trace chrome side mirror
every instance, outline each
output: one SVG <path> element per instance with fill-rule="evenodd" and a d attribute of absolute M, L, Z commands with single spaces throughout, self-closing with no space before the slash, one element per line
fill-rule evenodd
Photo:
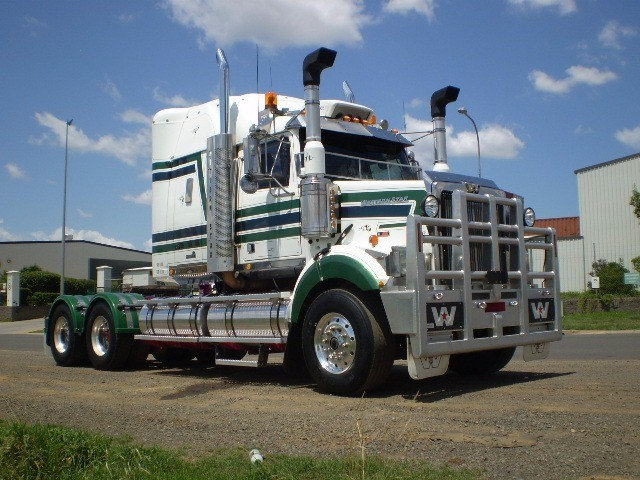
<path fill-rule="evenodd" d="M 243 144 L 244 156 L 244 173 L 247 174 L 251 173 L 255 173 L 259 171 L 259 139 L 250 133 L 244 140 Z"/>

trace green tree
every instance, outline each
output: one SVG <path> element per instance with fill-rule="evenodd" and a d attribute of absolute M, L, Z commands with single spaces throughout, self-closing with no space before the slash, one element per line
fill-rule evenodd
<path fill-rule="evenodd" d="M 640 220 L 640 193 L 636 187 L 634 186 L 630 200 L 629 204 L 630 204 L 633 208 L 634 213 L 639 220 Z"/>
<path fill-rule="evenodd" d="M 635 270 L 639 273 L 640 273 L 640 256 L 638 256 L 630 260 Z"/>

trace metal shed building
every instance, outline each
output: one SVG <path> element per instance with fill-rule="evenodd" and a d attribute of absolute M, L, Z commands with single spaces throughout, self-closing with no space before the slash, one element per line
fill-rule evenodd
<path fill-rule="evenodd" d="M 106 265 L 113 267 L 113 278 L 120 278 L 124 269 L 151 266 L 151 253 L 142 251 L 82 240 L 68 240 L 65 242 L 66 258 L 65 276 L 82 279 L 96 279 L 96 267 Z M 0 242 L 0 271 L 19 270 L 26 266 L 37 265 L 44 270 L 60 274 L 62 263 L 61 241 L 15 241 L 11 242 Z"/>
<path fill-rule="evenodd" d="M 573 172 L 577 175 L 581 234 L 584 238 L 585 260 L 585 272 L 589 272 L 594 259 L 604 259 L 608 261 L 622 261 L 625 268 L 634 271 L 630 259 L 640 255 L 640 222 L 629 203 L 634 187 L 640 189 L 640 153 L 579 169 Z"/>

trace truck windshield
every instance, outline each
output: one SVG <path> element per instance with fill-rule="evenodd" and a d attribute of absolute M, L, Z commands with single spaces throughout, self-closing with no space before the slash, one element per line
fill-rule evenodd
<path fill-rule="evenodd" d="M 326 166 L 326 177 L 339 179 L 386 180 L 413 180 L 418 179 L 418 168 L 409 164 L 404 146 L 398 143 L 382 140 L 377 138 L 322 131 L 322 141 L 325 148 Z"/>

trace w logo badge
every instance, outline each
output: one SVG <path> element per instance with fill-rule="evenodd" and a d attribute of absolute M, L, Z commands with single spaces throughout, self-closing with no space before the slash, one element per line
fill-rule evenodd
<path fill-rule="evenodd" d="M 452 306 L 451 311 L 446 307 L 441 307 L 439 310 L 435 307 L 431 307 L 433 317 L 435 321 L 435 325 L 440 327 L 445 326 L 452 326 L 455 320 L 456 306 Z"/>
<path fill-rule="evenodd" d="M 531 322 L 539 321 L 550 321 L 554 320 L 554 304 L 553 300 L 545 299 L 547 300 L 533 300 L 529 302 L 530 306 L 529 318 Z"/>
<path fill-rule="evenodd" d="M 457 302 L 442 304 L 442 303 L 427 305 L 427 327 L 437 329 L 462 328 L 464 313 L 462 303 Z"/>

